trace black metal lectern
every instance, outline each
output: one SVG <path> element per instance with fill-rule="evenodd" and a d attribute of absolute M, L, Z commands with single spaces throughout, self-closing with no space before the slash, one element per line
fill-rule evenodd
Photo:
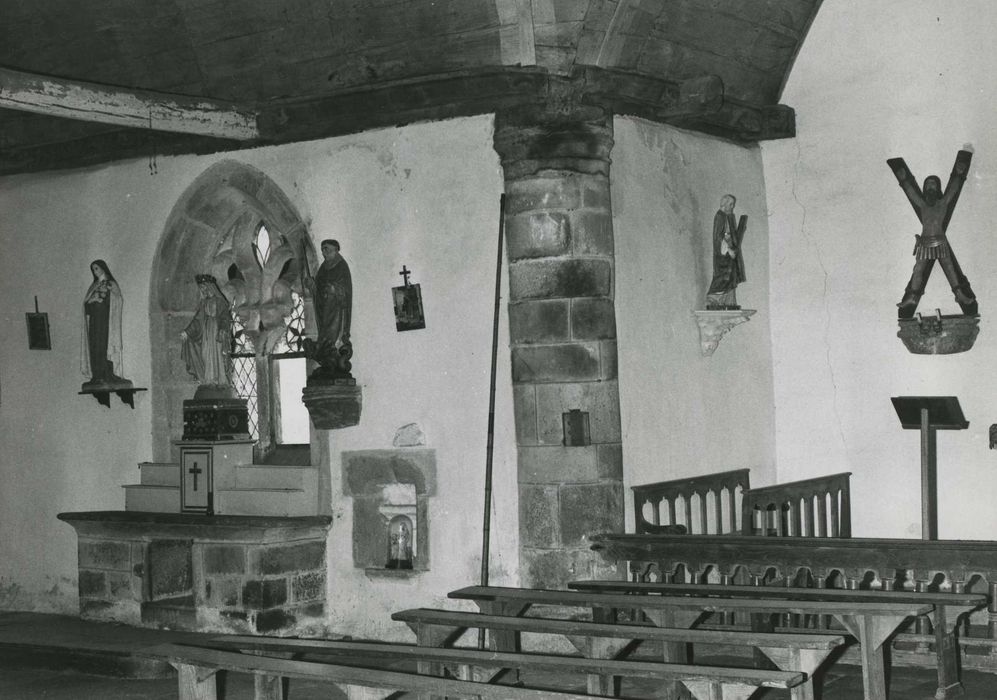
<path fill-rule="evenodd" d="M 938 540 L 937 523 L 937 468 L 936 431 L 940 429 L 947 430 L 959 430 L 968 428 L 969 424 L 965 419 L 957 397 L 892 397 L 891 399 L 903 429 L 920 429 L 921 449 L 922 540 Z"/>

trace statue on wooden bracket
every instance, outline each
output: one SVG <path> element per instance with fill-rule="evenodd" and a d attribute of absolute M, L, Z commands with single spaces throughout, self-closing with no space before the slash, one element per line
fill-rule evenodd
<path fill-rule="evenodd" d="M 313 297 L 318 338 L 304 338 L 303 345 L 305 356 L 321 365 L 308 378 L 302 397 L 314 425 L 317 429 L 335 429 L 358 425 L 362 406 L 362 391 L 351 374 L 352 343 L 350 337 L 353 291 L 350 267 L 340 253 L 340 246 L 337 240 L 327 239 L 320 244 L 324 260 L 314 277 L 309 276 L 303 281 Z"/>
<path fill-rule="evenodd" d="M 922 224 L 921 234 L 917 235 L 913 253 L 915 261 L 911 277 L 902 299 L 898 304 L 898 318 L 903 319 L 913 318 L 931 272 L 936 261 L 940 264 L 964 315 L 975 316 L 978 312 L 977 299 L 952 250 L 946 235 L 946 230 L 957 202 L 971 162 L 973 151 L 971 144 L 967 144 L 958 153 L 948 182 L 943 193 L 940 178 L 934 174 L 925 178 L 922 192 L 902 157 L 886 160 Z"/>
<path fill-rule="evenodd" d="M 311 376 L 320 379 L 331 379 L 350 378 L 352 347 L 350 336 L 352 305 L 352 280 L 349 266 L 340 253 L 340 245 L 337 240 L 327 239 L 321 242 L 321 250 L 324 259 L 314 277 L 309 276 L 305 281 L 314 299 L 318 336 L 316 340 L 308 338 L 304 340 L 305 356 L 319 363 L 320 367 Z"/>
<path fill-rule="evenodd" d="M 132 382 L 118 375 L 123 372 L 122 356 L 122 318 L 123 298 L 120 287 L 104 260 L 98 259 L 89 264 L 93 279 L 86 291 L 83 302 L 83 313 L 84 319 L 81 349 L 81 370 L 88 379 L 82 386 L 84 392 L 91 390 L 126 388 L 132 386 Z"/>
<path fill-rule="evenodd" d="M 733 213 L 737 198 L 731 194 L 725 194 L 721 199 L 719 208 L 714 217 L 712 236 L 713 250 L 713 277 L 706 296 L 706 309 L 692 311 L 700 330 L 701 350 L 702 356 L 710 356 L 715 351 L 722 336 L 736 326 L 746 322 L 756 311 L 751 309 L 743 309 L 736 302 L 736 286 L 747 280 L 741 245 L 746 231 L 747 215 L 742 215 L 738 221 Z"/>
<path fill-rule="evenodd" d="M 747 217 L 742 215 L 737 222 L 734 212 L 736 198 L 730 194 L 725 194 L 721 199 L 720 207 L 714 216 L 713 235 L 713 278 L 707 294 L 706 310 L 737 310 L 741 308 L 736 301 L 736 287 L 746 280 L 745 266 L 741 249 L 741 244 L 745 233 Z"/>
<path fill-rule="evenodd" d="M 134 395 L 147 389 L 134 387 L 133 382 L 123 377 L 122 311 L 123 307 L 123 296 L 119 285 L 104 260 L 98 259 L 91 262 L 90 269 L 93 279 L 86 291 L 83 302 L 83 326 L 81 338 L 81 370 L 86 379 L 78 393 L 94 396 L 101 405 L 110 408 L 110 394 L 115 392 L 124 404 L 134 408 Z"/>

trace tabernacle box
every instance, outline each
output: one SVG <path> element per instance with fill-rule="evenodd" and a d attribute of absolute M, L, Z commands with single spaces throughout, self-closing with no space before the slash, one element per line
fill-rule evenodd
<path fill-rule="evenodd" d="M 184 424 L 182 440 L 239 440 L 249 438 L 247 401 L 243 399 L 214 399 L 192 399 L 183 402 L 183 416 Z"/>

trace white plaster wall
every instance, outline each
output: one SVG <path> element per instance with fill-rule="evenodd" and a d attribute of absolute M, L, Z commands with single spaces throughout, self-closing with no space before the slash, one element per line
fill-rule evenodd
<path fill-rule="evenodd" d="M 778 478 L 784 481 L 840 471 L 852 471 L 853 533 L 857 536 L 921 537 L 919 434 L 900 429 L 890 396 L 957 395 L 971 427 L 965 431 L 939 431 L 939 534 L 942 538 L 993 539 L 997 519 L 991 503 L 997 488 L 997 454 L 988 450 L 987 428 L 997 420 L 997 395 L 991 369 L 997 361 L 997 342 L 991 321 L 997 304 L 992 268 L 997 251 L 992 210 L 997 179 L 997 131 L 993 126 L 997 65 L 992 32 L 997 23 L 997 4 L 987 0 L 917 0 L 891 1 L 825 0 L 793 69 L 781 101 L 797 110 L 797 138 L 762 144 L 771 233 L 771 302 Z M 974 162 L 948 231 L 952 245 L 978 296 L 982 317 L 980 336 L 972 352 L 947 356 L 910 355 L 896 336 L 896 307 L 911 273 L 913 236 L 920 231 L 917 219 L 885 161 L 903 156 L 919 181 L 933 172 L 947 181 L 957 151 L 967 141 L 976 147 Z M 941 269 L 934 270 L 919 311 L 959 313 Z"/>
<path fill-rule="evenodd" d="M 407 627 L 389 620 L 392 611 L 417 606 L 443 605 L 447 591 L 479 581 L 490 367 L 501 170 L 492 145 L 491 117 L 375 132 L 327 142 L 323 157 L 312 160 L 307 178 L 295 174 L 315 239 L 337 238 L 351 267 L 355 293 L 353 374 L 363 386 L 363 411 L 360 426 L 327 433 L 332 467 L 333 527 L 341 536 L 330 538 L 329 598 L 334 602 L 329 621 L 333 630 L 349 630 L 380 638 L 410 638 Z M 437 493 L 429 502 L 431 570 L 410 579 L 368 578 L 352 565 L 351 532 L 352 500 L 342 495 L 341 452 L 390 447 L 396 430 L 411 421 L 419 424 L 437 455 Z M 518 581 L 518 507 L 506 303 L 503 295 L 500 318 L 491 546 L 491 581 L 514 586 Z M 404 263 L 413 273 L 410 281 L 421 284 L 427 329 L 396 333 L 389 289 L 403 283 L 398 273 Z M 278 161 L 271 166 L 255 163 L 283 185 Z"/>
<path fill-rule="evenodd" d="M 751 483 L 762 486 L 774 481 L 774 420 L 768 300 L 768 230 L 765 193 L 759 150 L 632 118 L 616 118 L 612 173 L 612 189 L 616 259 L 616 310 L 618 330 L 625 486 L 745 467 L 751 468 Z M 691 310 L 705 308 L 705 295 L 712 278 L 712 226 L 722 196 L 728 192 L 737 196 L 736 214 L 749 216 L 743 247 L 748 280 L 737 288 L 737 299 L 742 308 L 758 310 L 751 319 L 724 336 L 712 357 L 701 356 L 699 331 Z M 626 526 L 632 532 L 633 520 L 631 497 L 628 487 Z"/>
<path fill-rule="evenodd" d="M 91 170 L 0 179 L 0 281 L 4 328 L 0 342 L 0 608 L 76 612 L 76 534 L 55 517 L 58 512 L 124 508 L 122 484 L 138 482 L 137 463 L 151 458 L 151 419 L 148 395 L 139 395 L 134 412 L 113 398 L 110 410 L 77 393 L 83 380 L 78 368 L 81 298 L 90 280 L 88 261 L 105 257 L 125 293 L 126 375 L 140 387 L 150 380 L 148 300 L 151 260 L 172 206 L 196 177 L 212 164 L 231 157 L 260 169 L 284 190 L 308 224 L 314 239 L 337 238 L 351 267 L 354 284 L 354 375 L 363 387 L 363 413 L 359 427 L 328 432 L 334 516 L 329 549 L 329 621 L 334 632 L 398 637 L 408 632 L 387 620 L 390 610 L 437 603 L 447 590 L 478 581 L 479 571 L 498 207 L 503 178 L 492 144 L 492 118 L 480 117 L 277 147 L 199 157 L 157 158 L 154 176 L 147 161 L 132 161 Z M 342 496 L 340 452 L 390 447 L 397 427 L 418 422 L 437 454 L 438 490 L 430 505 L 432 571 L 408 580 L 369 580 L 351 565 L 351 499 Z M 492 582 L 515 585 L 518 565 L 516 470 L 505 304 L 503 300 L 499 346 L 492 528 Z M 399 285 L 403 263 L 422 287 L 427 329 L 396 333 L 389 288 Z M 42 310 L 50 312 L 53 351 L 28 351 L 23 313 L 32 310 L 36 293 Z"/>
<path fill-rule="evenodd" d="M 76 395 L 84 379 L 80 370 L 82 296 L 92 280 L 88 262 L 104 257 L 123 291 L 124 375 L 140 387 L 147 387 L 150 373 L 147 311 L 148 267 L 160 229 L 172 203 L 159 193 L 168 176 L 150 177 L 147 162 L 81 172 L 0 179 L 0 291 L 3 331 L 0 335 L 0 608 L 76 612 L 76 534 L 70 526 L 55 519 L 58 512 L 123 508 L 122 484 L 138 481 L 137 462 L 149 458 L 150 403 L 147 394 L 137 394 L 133 411 L 113 395 L 110 409 L 100 406 L 93 397 Z M 28 350 L 23 313 L 34 310 L 35 295 L 41 310 L 49 314 L 52 351 Z"/>

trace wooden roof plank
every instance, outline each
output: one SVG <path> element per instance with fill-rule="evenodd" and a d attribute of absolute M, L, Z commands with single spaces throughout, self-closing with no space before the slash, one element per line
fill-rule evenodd
<path fill-rule="evenodd" d="M 167 131 L 241 140 L 253 140 L 259 137 L 255 112 L 199 98 L 133 90 L 45 76 L 0 68 L 0 107 L 43 114 L 144 129 Z"/>

